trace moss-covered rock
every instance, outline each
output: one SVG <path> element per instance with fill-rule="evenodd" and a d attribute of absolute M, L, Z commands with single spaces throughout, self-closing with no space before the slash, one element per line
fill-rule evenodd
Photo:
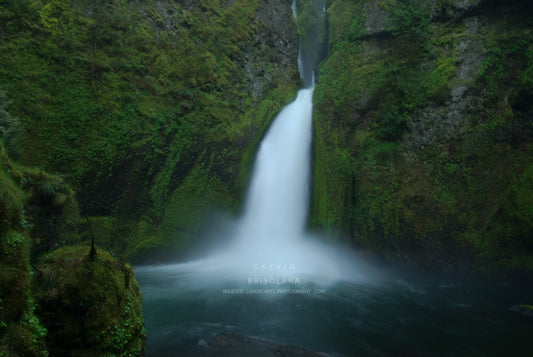
<path fill-rule="evenodd" d="M 2 144 L 0 150 L 0 180 L 2 187 L 0 194 L 0 214 L 3 218 L 0 222 L 0 231 L 13 227 L 26 231 L 32 236 L 32 256 L 37 256 L 41 253 L 60 246 L 79 242 L 78 229 L 79 211 L 78 204 L 73 191 L 63 178 L 58 175 L 51 174 L 37 168 L 31 168 L 19 165 L 11 161 Z"/>
<path fill-rule="evenodd" d="M 29 195 L 20 185 L 21 174 L 13 165 L 7 156 L 2 145 L 0 145 L 0 299 L 0 356 L 48 356 L 44 340 L 47 331 L 41 324 L 34 312 L 35 308 L 31 284 L 33 271 L 30 262 L 30 256 L 33 245 L 28 233 L 26 216 L 24 212 L 24 206 Z"/>
<path fill-rule="evenodd" d="M 533 227 L 529 207 L 532 130 L 531 130 L 530 73 L 533 43 L 531 39 L 533 7 L 520 1 L 439 1 L 395 0 L 387 1 L 361 0 L 353 2 L 338 0 L 330 3 L 328 10 L 330 29 L 329 56 L 321 68 L 320 81 L 315 91 L 315 162 L 312 225 L 323 230 L 344 233 L 344 237 L 389 258 L 445 270 L 472 270 L 494 275 L 503 272 L 530 278 L 533 274 Z"/>
<path fill-rule="evenodd" d="M 32 255 L 37 256 L 44 252 L 66 245 L 79 243 L 78 227 L 79 211 L 78 205 L 74 192 L 61 176 L 47 173 L 40 169 L 21 168 L 21 186 L 28 194 L 28 199 L 25 205 L 26 214 L 28 218 L 28 227 L 33 243 Z"/>
<path fill-rule="evenodd" d="M 0 356 L 22 356 L 43 357 L 48 355 L 45 343 L 46 329 L 35 314 L 35 302 L 33 298 L 31 282 L 33 271 L 30 264 L 30 257 L 31 241 L 25 233 L 11 229 L 6 232 L 0 232 Z"/>
<path fill-rule="evenodd" d="M 90 259 L 88 246 L 74 246 L 59 249 L 43 256 L 35 266 L 35 296 L 38 307 L 36 312 L 48 330 L 46 341 L 51 354 L 55 356 L 102 356 L 106 355 L 127 356 L 143 356 L 145 333 L 142 312 L 142 297 L 131 267 L 115 259 L 105 251 L 98 249 L 94 261 Z"/>
<path fill-rule="evenodd" d="M 78 230 L 79 212 L 74 193 L 62 178 L 39 169 L 32 169 L 12 162 L 2 144 L 7 138 L 5 129 L 0 138 L 0 356 L 25 356 L 29 357 L 60 356 L 84 356 L 107 355 L 136 356 L 142 354 L 144 342 L 144 331 L 141 310 L 142 299 L 131 268 L 116 260 L 103 251 L 99 251 L 94 261 L 85 261 L 89 247 L 68 247 L 49 253 L 52 248 L 79 242 Z M 38 268 L 34 269 L 33 261 L 46 252 Z M 88 313 L 81 324 L 78 318 Z M 62 332 L 66 325 L 68 333 Z M 67 336 L 66 343 L 60 339 Z M 54 303 L 62 306 L 55 309 Z M 57 276 L 61 283 L 53 280 Z M 48 274 L 44 282 L 43 274 Z M 0 101 L 0 110 L 4 107 Z M 0 112 L 0 116 L 8 115 Z"/>

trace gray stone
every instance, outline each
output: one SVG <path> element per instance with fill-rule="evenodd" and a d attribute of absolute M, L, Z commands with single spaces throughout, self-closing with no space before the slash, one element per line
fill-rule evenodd
<path fill-rule="evenodd" d="M 247 83 L 247 91 L 255 98 L 262 99 L 270 89 L 280 83 L 289 83 L 298 73 L 297 63 L 298 51 L 298 37 L 290 2 L 282 0 L 263 0 L 263 4 L 259 8 L 255 19 L 258 28 L 251 43 L 239 53 L 240 58 L 238 61 L 244 66 Z"/>

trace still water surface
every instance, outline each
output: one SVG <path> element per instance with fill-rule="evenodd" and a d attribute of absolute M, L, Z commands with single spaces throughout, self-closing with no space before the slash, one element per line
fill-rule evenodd
<path fill-rule="evenodd" d="M 367 279 L 344 280 L 329 284 L 308 282 L 303 278 L 296 284 L 271 284 L 251 285 L 246 281 L 237 281 L 214 276 L 207 277 L 189 272 L 190 266 L 177 264 L 157 267 L 136 267 L 136 275 L 144 296 L 144 315 L 148 334 L 146 356 L 202 356 L 207 342 L 218 333 L 225 332 L 261 337 L 280 343 L 297 345 L 333 356 L 526 356 L 533 352 L 533 317 L 512 310 L 514 306 L 522 304 L 533 305 L 533 288 L 457 277 L 391 269 Z"/>

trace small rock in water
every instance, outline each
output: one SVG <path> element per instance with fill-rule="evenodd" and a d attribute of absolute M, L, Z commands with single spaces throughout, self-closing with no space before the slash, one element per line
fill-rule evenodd
<path fill-rule="evenodd" d="M 516 305 L 511 307 L 510 310 L 516 312 L 520 313 L 525 316 L 533 317 L 533 305 L 528 305 L 523 304 L 519 305 Z"/>
<path fill-rule="evenodd" d="M 210 350 L 218 356 L 225 356 L 230 357 L 237 356 L 276 357 L 326 357 L 327 355 L 312 351 L 299 346 L 281 344 L 277 342 L 257 337 L 253 337 L 232 333 L 219 333 L 208 342 Z"/>

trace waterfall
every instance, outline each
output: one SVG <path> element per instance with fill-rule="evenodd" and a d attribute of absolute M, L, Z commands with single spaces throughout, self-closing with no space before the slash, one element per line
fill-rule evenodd
<path fill-rule="evenodd" d="M 257 247 L 267 251 L 273 247 L 278 247 L 298 240 L 303 236 L 308 206 L 310 161 L 312 134 L 312 100 L 313 88 L 300 90 L 296 100 L 284 108 L 278 115 L 260 145 L 256 160 L 244 216 L 239 234 L 239 244 L 248 245 L 252 244 Z"/>
<path fill-rule="evenodd" d="M 258 151 L 248 192 L 244 215 L 239 222 L 234 242 L 204 262 L 201 268 L 205 272 L 210 271 L 241 282 L 274 284 L 280 281 L 303 282 L 321 282 L 332 281 L 338 278 L 341 271 L 338 263 L 339 255 L 329 247 L 314 241 L 305 232 L 306 220 L 308 215 L 312 132 L 312 98 L 314 86 L 299 90 L 296 100 L 288 105 L 277 115 L 262 141 Z"/>
<path fill-rule="evenodd" d="M 317 50 L 317 30 L 308 36 L 307 46 L 300 45 L 299 58 L 299 68 L 306 88 L 300 90 L 295 101 L 286 106 L 275 118 L 261 143 L 257 154 L 247 198 L 244 215 L 241 219 L 234 244 L 229 247 L 227 251 L 219 254 L 219 269 L 235 268 L 237 273 L 244 273 L 248 276 L 285 276 L 289 274 L 308 279 L 335 278 L 339 272 L 335 258 L 326 247 L 310 240 L 305 233 L 305 225 L 308 214 L 312 133 L 312 99 L 314 88 L 314 63 L 305 63 L 306 59 L 315 59 L 317 55 L 308 53 Z M 323 16 L 324 0 L 309 0 L 319 16 Z M 296 3 L 293 3 L 293 14 L 297 17 Z"/>
<path fill-rule="evenodd" d="M 294 242 L 303 236 L 308 207 L 312 134 L 312 99 L 314 88 L 314 63 L 303 62 L 307 58 L 315 59 L 316 55 L 309 52 L 317 52 L 318 32 L 314 30 L 308 35 L 307 46 L 300 45 L 298 59 L 300 73 L 306 87 L 298 92 L 296 100 L 284 108 L 277 116 L 260 145 L 255 164 L 248 196 L 244 218 L 240 230 L 239 245 L 253 245 L 267 251 L 273 246 L 281 246 Z M 324 0 L 308 0 L 319 16 L 323 16 Z M 297 4 L 295 0 L 292 5 L 293 15 L 297 20 Z"/>
<path fill-rule="evenodd" d="M 342 273 L 348 270 L 350 259 L 344 259 L 339 251 L 310 237 L 305 230 L 309 204 L 310 188 L 312 129 L 312 100 L 314 88 L 314 63 L 318 46 L 318 31 L 312 28 L 304 46 L 300 44 L 299 65 L 305 88 L 299 90 L 296 100 L 283 108 L 273 121 L 258 149 L 245 205 L 245 212 L 238 222 L 233 240 L 204 259 L 176 265 L 168 269 L 186 271 L 192 280 L 200 284 L 213 284 L 217 281 L 231 281 L 240 285 L 251 286 L 258 284 L 266 284 L 270 285 L 327 282 L 332 282 L 340 278 Z M 323 17 L 324 0 L 309 0 L 307 4 L 317 17 Z M 297 12 L 293 3 L 293 12 L 296 17 Z"/>
<path fill-rule="evenodd" d="M 299 240 L 303 237 L 308 208 L 312 134 L 312 99 L 314 88 L 314 63 L 302 63 L 305 58 L 315 58 L 316 55 L 305 54 L 311 51 L 316 52 L 318 39 L 316 35 L 317 31 L 313 31 L 308 42 L 314 45 L 304 47 L 301 43 L 298 58 L 300 73 L 306 87 L 298 92 L 296 100 L 285 107 L 277 116 L 260 145 L 255 164 L 248 196 L 244 218 L 240 228 L 238 245 L 245 246 L 253 245 L 265 251 L 269 251 L 275 247 L 281 247 Z M 316 13 L 323 17 L 321 10 L 324 5 L 324 0 L 308 0 L 310 4 L 316 9 Z M 296 0 L 292 3 L 293 17 L 297 18 Z"/>

